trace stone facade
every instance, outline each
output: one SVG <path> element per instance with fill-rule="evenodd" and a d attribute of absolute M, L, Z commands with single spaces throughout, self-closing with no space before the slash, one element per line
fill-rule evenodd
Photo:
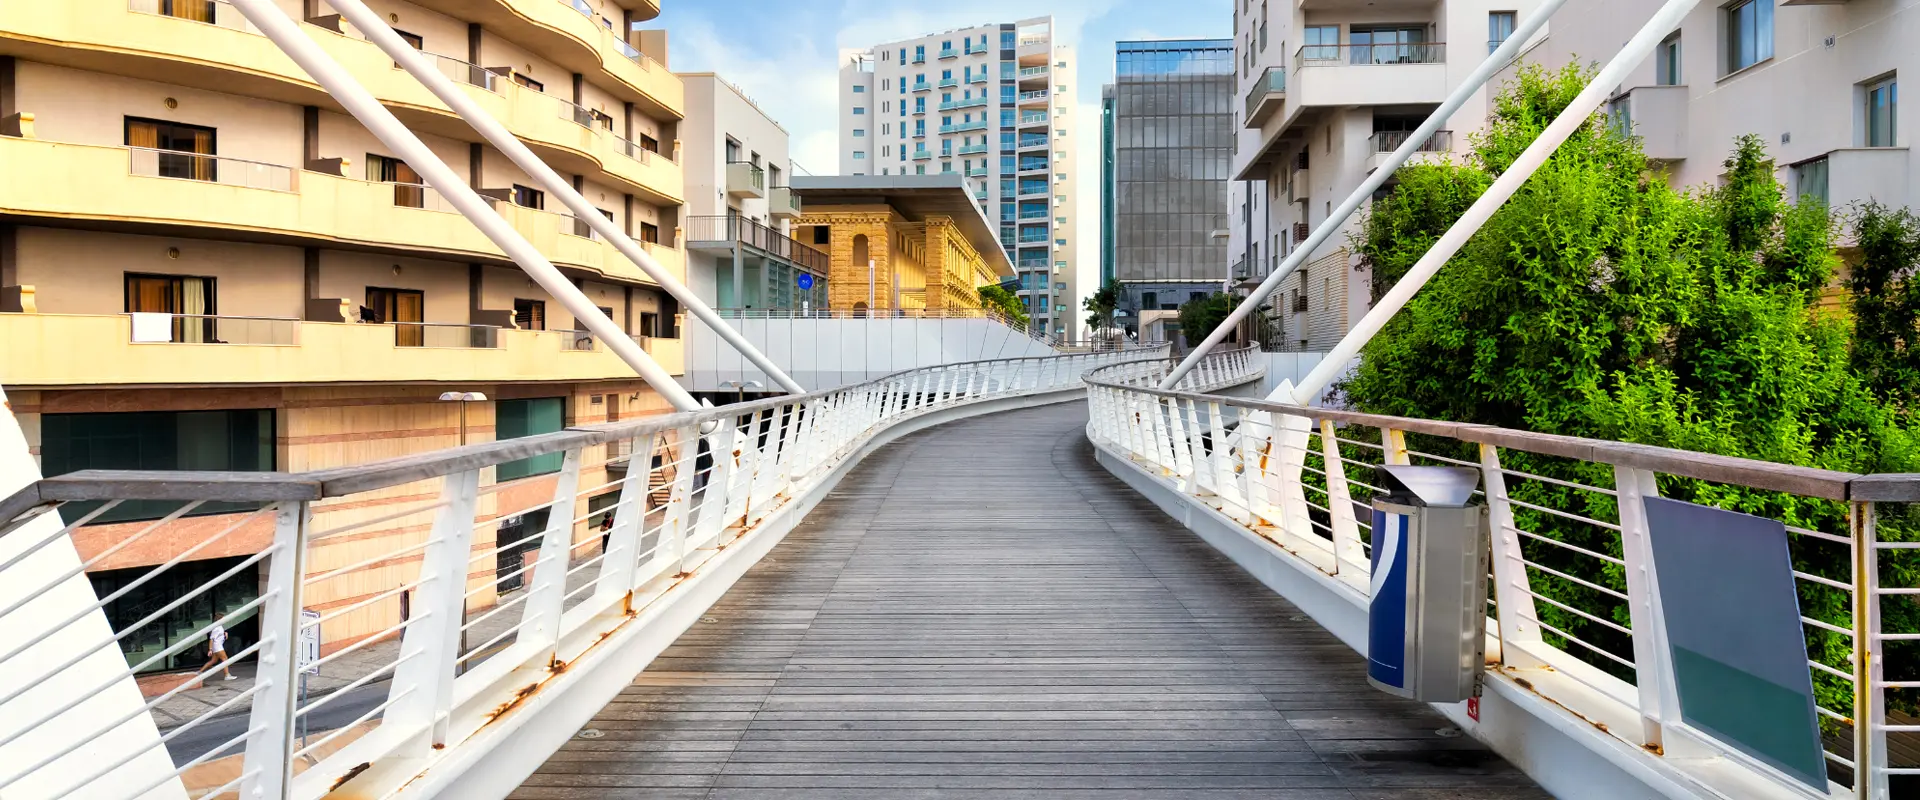
<path fill-rule="evenodd" d="M 890 309 L 951 311 L 982 308 L 977 287 L 998 282 L 983 256 L 971 245 L 952 218 L 936 214 L 921 222 L 910 221 L 886 204 L 857 206 L 809 206 L 799 221 L 800 227 L 829 228 L 829 300 L 832 310 Z M 871 291 L 867 261 L 872 260 Z"/>

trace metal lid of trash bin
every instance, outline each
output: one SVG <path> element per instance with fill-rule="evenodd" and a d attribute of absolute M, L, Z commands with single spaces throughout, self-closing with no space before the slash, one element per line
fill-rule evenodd
<path fill-rule="evenodd" d="M 1381 487 L 1387 491 L 1380 499 L 1389 502 L 1428 507 L 1463 507 L 1469 505 L 1480 478 L 1480 470 L 1466 467 L 1440 466 L 1382 465 L 1377 467 Z"/>

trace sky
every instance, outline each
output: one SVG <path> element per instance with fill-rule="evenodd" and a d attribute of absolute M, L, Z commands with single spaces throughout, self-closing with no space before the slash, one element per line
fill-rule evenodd
<path fill-rule="evenodd" d="M 1099 88 L 1112 80 L 1115 41 L 1136 39 L 1231 38 L 1233 0 L 961 0 L 939 3 L 877 0 L 665 0 L 662 16 L 638 27 L 668 30 L 669 69 L 682 72 L 711 71 L 734 83 L 790 133 L 790 158 L 808 174 L 829 175 L 839 172 L 836 143 L 838 115 L 836 84 L 842 51 L 973 25 L 1007 22 L 1052 14 L 1057 39 L 1074 48 L 1078 59 L 1077 132 L 1080 263 L 1077 267 L 1081 295 L 1089 293 L 1098 270 L 1099 150 Z"/>

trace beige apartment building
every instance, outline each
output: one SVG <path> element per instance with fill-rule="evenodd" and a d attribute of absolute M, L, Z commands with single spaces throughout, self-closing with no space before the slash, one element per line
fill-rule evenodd
<path fill-rule="evenodd" d="M 46 474 L 89 468 L 312 470 L 664 411 L 667 404 L 383 146 L 230 5 L 220 0 L 67 0 L 0 4 L 0 378 Z M 684 191 L 678 152 L 684 86 L 666 67 L 665 32 L 623 33 L 659 14 L 657 0 L 368 0 L 370 5 L 672 272 L 685 276 L 679 231 Z M 675 303 L 402 70 L 318 0 L 277 2 L 586 293 L 672 373 L 683 371 Z M 424 540 L 425 519 L 381 521 L 383 506 L 420 500 L 438 487 L 414 484 L 350 505 L 316 506 L 314 531 L 365 522 L 351 534 L 314 544 L 311 576 Z M 476 551 L 538 537 L 543 513 L 517 513 L 550 500 L 558 458 L 509 464 L 489 475 Z M 208 508 L 90 566 L 97 587 L 119 587 L 240 519 L 234 509 Z M 108 609 L 114 623 L 259 551 L 271 538 L 268 518 L 220 541 Z M 131 656 L 257 597 L 257 576 L 245 572 L 124 643 Z M 311 588 L 305 602 L 315 612 L 342 607 L 413 579 L 418 549 Z M 92 558 L 166 510 L 128 503 L 78 531 L 82 558 Z M 329 651 L 396 623 L 407 599 L 397 595 L 327 623 Z M 495 562 L 476 560 L 473 604 L 492 604 Z M 442 392 L 484 392 L 464 416 Z M 605 466 L 594 466 L 581 485 L 605 485 Z M 191 649 L 162 666 L 178 669 L 200 656 Z M 581 516 L 610 499 L 582 500 Z"/>

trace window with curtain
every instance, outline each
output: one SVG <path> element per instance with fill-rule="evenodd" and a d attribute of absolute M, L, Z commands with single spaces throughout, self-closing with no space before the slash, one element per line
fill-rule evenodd
<path fill-rule="evenodd" d="M 561 431 L 565 424 L 565 397 L 497 401 L 495 405 L 496 440 L 505 440 Z M 560 471 L 563 465 L 565 452 L 554 453 L 503 463 L 496 467 L 496 481 L 500 482 Z"/>
<path fill-rule="evenodd" d="M 1865 133 L 1864 142 L 1867 147 L 1897 147 L 1897 82 L 1892 77 L 1869 85 L 1866 90 L 1865 102 Z"/>
<path fill-rule="evenodd" d="M 216 283 L 214 278 L 207 277 L 127 273 L 125 277 L 124 304 L 127 313 L 160 313 L 181 315 L 172 320 L 171 341 L 177 343 L 204 343 L 217 341 L 212 316 L 216 313 L 215 298 Z"/>
<path fill-rule="evenodd" d="M 1512 34 L 1515 26 L 1516 12 L 1510 11 L 1496 11 L 1489 13 L 1489 26 L 1488 45 L 1490 53 L 1504 43 Z"/>
<path fill-rule="evenodd" d="M 1662 42 L 1656 52 L 1656 84 L 1666 86 L 1681 85 L 1683 78 L 1681 58 L 1682 51 L 1681 42 L 1681 34 L 1675 33 Z"/>
<path fill-rule="evenodd" d="M 416 323 L 424 322 L 424 295 L 422 291 L 416 290 L 375 287 L 367 287 L 367 306 L 370 313 L 369 322 L 395 325 L 395 345 L 401 347 L 419 347 L 424 345 L 424 326 Z"/>
<path fill-rule="evenodd" d="M 513 82 L 525 88 L 544 93 L 544 84 L 529 77 L 519 72 L 515 71 L 512 75 Z"/>
<path fill-rule="evenodd" d="M 659 227 L 652 223 L 640 222 L 640 240 L 644 242 L 656 244 L 660 243 Z"/>
<path fill-rule="evenodd" d="M 401 207 L 424 208 L 425 202 L 424 179 L 401 159 L 369 153 L 366 158 L 367 181 L 394 183 L 394 204 Z"/>
<path fill-rule="evenodd" d="M 1828 204 L 1829 186 L 1828 158 L 1823 157 L 1796 165 L 1792 169 L 1796 202 L 1802 203 L 1813 202 L 1824 206 Z"/>
<path fill-rule="evenodd" d="M 213 128 L 131 117 L 125 118 L 125 145 L 136 150 L 132 158 L 137 172 L 154 176 L 209 181 L 217 181 L 216 148 L 216 132 Z"/>
<path fill-rule="evenodd" d="M 544 210 L 544 192 L 523 185 L 515 184 L 512 187 L 512 202 L 517 205 L 538 210 Z"/>
<path fill-rule="evenodd" d="M 544 301 L 529 299 L 514 299 L 514 309 L 516 325 L 523 330 L 546 330 L 544 310 Z"/>
<path fill-rule="evenodd" d="M 1726 55 L 1726 68 L 1729 73 L 1750 67 L 1773 56 L 1773 0 L 1745 0 L 1725 7 Z"/>
<path fill-rule="evenodd" d="M 159 0 L 159 14 L 195 21 L 210 23 L 215 21 L 215 9 L 213 0 Z"/>

